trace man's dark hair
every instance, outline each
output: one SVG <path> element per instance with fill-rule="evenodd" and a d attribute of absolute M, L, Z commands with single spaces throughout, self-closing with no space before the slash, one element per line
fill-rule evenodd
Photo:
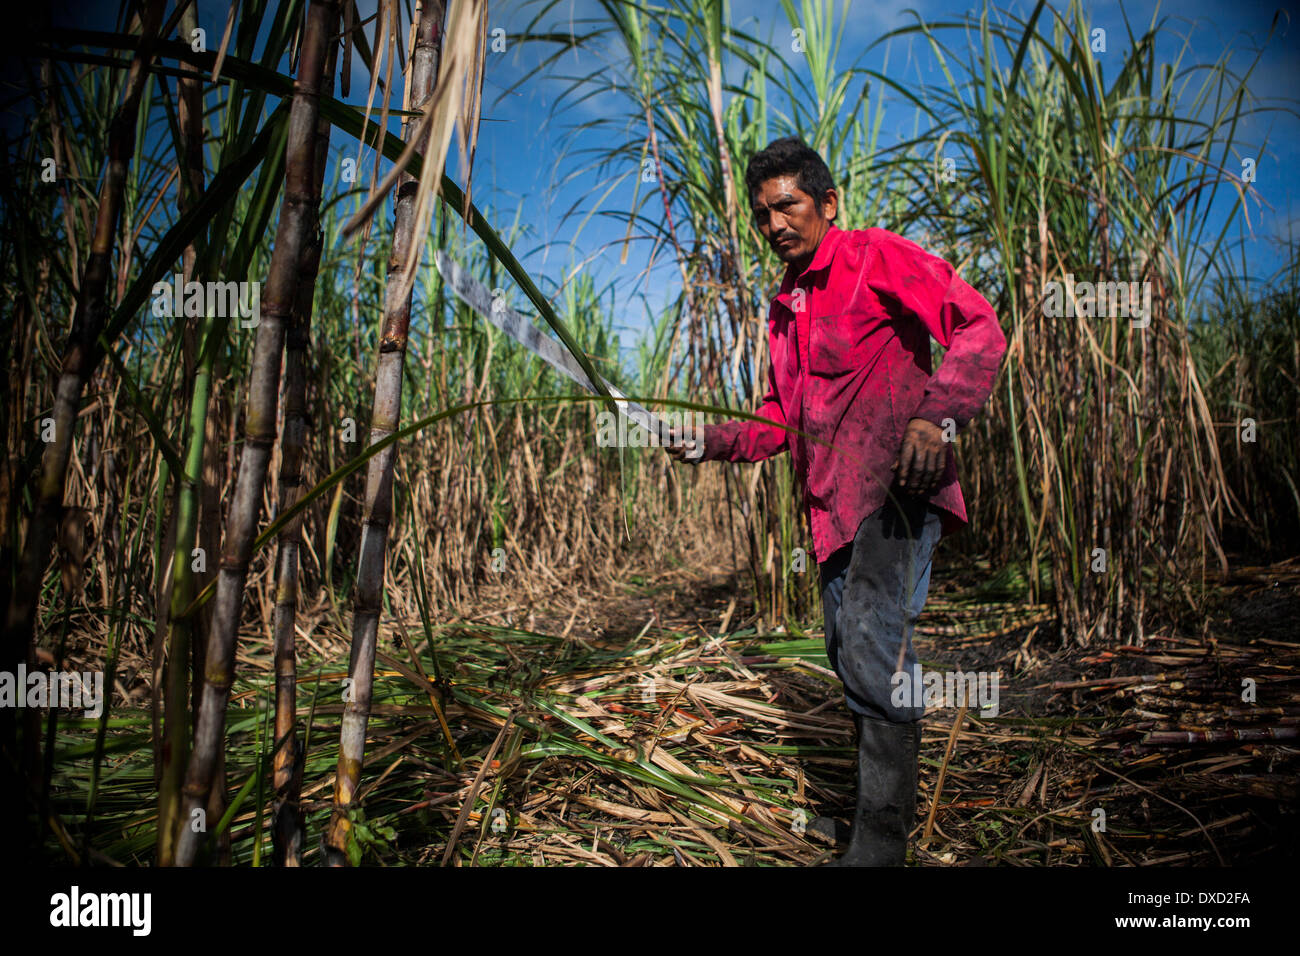
<path fill-rule="evenodd" d="M 783 175 L 794 175 L 799 188 L 813 198 L 815 207 L 820 214 L 827 191 L 835 187 L 830 171 L 819 154 L 796 137 L 786 137 L 772 141 L 766 148 L 751 156 L 747 166 L 745 178 L 751 204 L 762 182 Z"/>

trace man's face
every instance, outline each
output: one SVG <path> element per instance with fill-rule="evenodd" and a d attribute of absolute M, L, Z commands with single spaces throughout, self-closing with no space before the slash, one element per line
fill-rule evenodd
<path fill-rule="evenodd" d="M 782 261 L 795 265 L 801 269 L 806 268 L 837 214 L 837 195 L 834 189 L 829 190 L 818 212 L 812 196 L 800 189 L 795 175 L 783 175 L 763 181 L 754 195 L 752 209 L 760 232 Z"/>

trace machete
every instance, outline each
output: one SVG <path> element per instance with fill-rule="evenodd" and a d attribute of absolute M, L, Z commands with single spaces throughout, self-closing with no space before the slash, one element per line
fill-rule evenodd
<path fill-rule="evenodd" d="M 542 334 L 527 317 L 494 298 L 487 288 L 473 278 L 442 250 L 435 250 L 435 263 L 445 282 L 473 311 L 539 358 L 589 392 L 599 394 L 587 375 L 574 359 L 558 343 Z M 627 400 L 622 392 L 602 377 L 601 380 L 621 412 L 653 436 L 658 436 L 660 445 L 669 445 L 669 425 L 635 401 Z"/>

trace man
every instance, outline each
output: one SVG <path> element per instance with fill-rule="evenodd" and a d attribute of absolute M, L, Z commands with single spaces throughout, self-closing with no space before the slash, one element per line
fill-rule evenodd
<path fill-rule="evenodd" d="M 941 259 L 883 228 L 843 231 L 834 226 L 839 200 L 829 171 L 819 155 L 796 138 L 779 139 L 751 158 L 745 175 L 754 217 L 764 238 L 788 267 L 768 317 L 770 364 L 767 394 L 756 414 L 767 421 L 733 421 L 704 428 L 703 439 L 667 447 L 675 460 L 759 461 L 788 449 L 801 482 L 820 572 L 827 651 L 855 720 L 858 744 L 856 809 L 848 851 L 831 865 L 902 865 L 914 817 L 923 702 L 893 693 L 895 674 L 906 675 L 908 689 L 917 660 L 910 637 L 927 595 L 933 549 L 941 536 L 966 525 L 966 512 L 949 440 L 974 417 L 991 390 L 1006 343 L 992 306 Z M 938 373 L 932 373 L 930 337 L 947 349 Z"/>

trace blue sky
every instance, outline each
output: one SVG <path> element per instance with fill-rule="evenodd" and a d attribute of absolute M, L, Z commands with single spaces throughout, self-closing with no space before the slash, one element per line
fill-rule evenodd
<path fill-rule="evenodd" d="M 664 260 L 646 277 L 647 244 L 633 243 L 626 264 L 619 261 L 627 223 L 584 215 L 596 205 L 597 178 L 563 179 L 580 151 L 608 147 L 613 131 L 573 132 L 580 124 L 627 108 L 610 95 L 596 96 L 557 113 L 556 102 L 570 77 L 620 69 L 620 59 L 607 44 L 569 53 L 539 75 L 536 66 L 556 50 L 550 43 L 512 42 L 505 53 L 488 53 L 483 120 L 473 172 L 473 197 L 500 229 L 519 219 L 528 226 L 520 258 L 547 292 L 578 264 L 592 275 L 598 288 L 612 284 L 620 325 L 635 334 L 643 327 L 646 310 L 657 310 L 678 294 L 677 272 Z M 1185 63 L 1213 62 L 1233 47 L 1233 64 L 1243 68 L 1261 47 L 1263 55 L 1250 84 L 1259 100 L 1276 105 L 1300 91 L 1299 23 L 1285 12 L 1271 40 L 1264 43 L 1279 4 L 1244 0 L 1190 0 L 1177 4 L 1130 2 L 1122 6 L 1139 34 L 1155 15 L 1168 19 L 1171 29 L 1161 56 L 1171 61 L 1186 40 Z M 1272 240 L 1300 231 L 1300 197 L 1290 171 L 1300 168 L 1300 119 L 1283 111 L 1247 118 L 1238 136 L 1241 143 L 1269 143 L 1258 161 L 1255 187 L 1266 206 L 1250 209 L 1254 236 L 1246 241 L 1251 271 L 1262 278 L 1282 262 Z M 940 0 L 850 0 L 837 64 L 883 69 L 900 80 L 935 81 L 928 49 L 914 38 L 897 38 L 866 51 L 887 32 L 915 22 L 911 9 L 928 21 L 952 21 L 978 5 Z M 731 0 L 731 22 L 738 28 L 765 38 L 786 40 L 791 27 L 777 0 Z M 1119 2 L 1090 2 L 1084 5 L 1090 25 L 1107 29 L 1108 50 L 1102 62 L 1109 83 L 1122 59 L 1126 36 Z M 56 3 L 55 24 L 111 29 L 119 6 L 114 2 Z M 596 0 L 559 0 L 540 26 L 553 30 L 573 28 L 578 32 L 600 11 Z M 489 25 L 519 34 L 540 9 L 536 0 L 508 0 L 489 4 Z M 914 110 L 896 96 L 887 102 L 881 145 L 911 134 Z M 200 22 L 216 46 L 228 4 L 199 0 Z M 361 104 L 366 93 L 365 69 L 355 57 L 350 102 Z M 634 186 L 630 175 L 609 200 L 613 208 L 628 205 Z M 336 157 L 356 155 L 356 145 L 337 134 L 331 147 Z M 1003 5 L 1025 17 L 1033 4 L 1014 0 Z M 455 179 L 462 180 L 453 144 L 449 167 Z M 643 209 L 657 218 L 663 213 L 657 200 Z M 625 133 L 640 143 L 644 124 Z M 739 79 L 740 63 L 731 63 L 728 78 Z M 374 0 L 361 0 L 362 14 L 374 9 Z M 1245 233 L 1246 221 L 1239 213 L 1234 228 Z M 958 35 L 950 30 L 946 42 L 957 43 Z M 840 223 L 862 228 L 874 223 Z M 837 22 L 843 8 L 835 1 Z"/>

